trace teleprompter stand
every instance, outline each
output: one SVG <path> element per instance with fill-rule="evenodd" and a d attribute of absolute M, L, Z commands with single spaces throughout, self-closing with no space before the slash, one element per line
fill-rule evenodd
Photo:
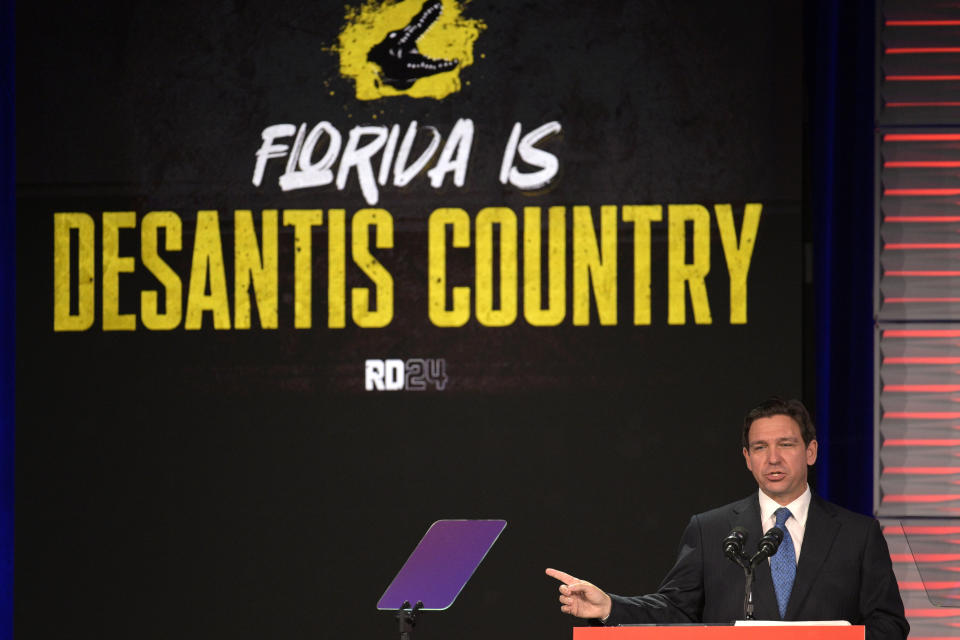
<path fill-rule="evenodd" d="M 438 520 L 431 525 L 378 602 L 377 609 L 395 612 L 401 640 L 412 640 L 412 633 L 421 611 L 446 609 L 450 607 L 505 527 L 506 520 Z"/>
<path fill-rule="evenodd" d="M 416 623 L 416 618 L 418 613 L 423 606 L 423 602 L 419 601 L 411 608 L 409 601 L 405 601 L 398 610 L 396 617 L 399 623 L 400 640 L 412 640 L 412 633 Z"/>

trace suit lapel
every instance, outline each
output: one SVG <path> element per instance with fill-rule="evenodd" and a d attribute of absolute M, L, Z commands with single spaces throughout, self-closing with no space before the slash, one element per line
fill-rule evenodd
<path fill-rule="evenodd" d="M 784 619 L 791 620 L 795 618 L 829 553 L 840 526 L 835 517 L 818 497 L 813 495 L 808 513 L 796 576 Z"/>
<path fill-rule="evenodd" d="M 754 617 L 759 620 L 780 620 L 768 561 L 764 561 L 755 569 L 753 587 Z M 748 556 L 752 556 L 763 533 L 761 526 L 761 519 L 758 496 L 754 494 L 753 496 L 739 502 L 734 509 L 733 521 L 731 526 L 740 526 L 748 530 L 748 535 L 745 550 Z"/>

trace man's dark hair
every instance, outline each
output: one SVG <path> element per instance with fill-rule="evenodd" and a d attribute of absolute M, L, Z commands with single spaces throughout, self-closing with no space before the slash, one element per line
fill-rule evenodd
<path fill-rule="evenodd" d="M 746 415 L 742 432 L 742 446 L 747 449 L 749 442 L 749 433 L 751 425 L 755 420 L 780 415 L 785 415 L 796 421 L 800 428 L 801 435 L 805 446 L 809 446 L 810 442 L 816 439 L 816 431 L 812 420 L 803 403 L 796 399 L 786 400 L 779 397 L 771 397 L 750 411 Z"/>

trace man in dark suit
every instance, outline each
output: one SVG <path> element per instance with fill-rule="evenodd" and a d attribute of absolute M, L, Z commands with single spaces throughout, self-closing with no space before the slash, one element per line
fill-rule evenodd
<path fill-rule="evenodd" d="M 726 622 L 744 618 L 743 570 L 724 556 L 721 542 L 737 525 L 747 531 L 747 543 L 759 541 L 764 531 L 776 526 L 785 536 L 775 556 L 758 564 L 753 585 L 754 617 L 759 620 L 842 620 L 865 625 L 867 640 L 903 640 L 909 629 L 889 553 L 877 521 L 841 508 L 812 495 L 807 483 L 807 468 L 816 461 L 817 445 L 813 424 L 802 403 L 774 398 L 753 409 L 745 418 L 742 439 L 744 459 L 759 485 L 759 492 L 737 502 L 694 516 L 683 535 L 677 560 L 656 593 L 629 598 L 606 593 L 594 585 L 552 568 L 546 574 L 560 580 L 561 611 L 606 624 Z"/>

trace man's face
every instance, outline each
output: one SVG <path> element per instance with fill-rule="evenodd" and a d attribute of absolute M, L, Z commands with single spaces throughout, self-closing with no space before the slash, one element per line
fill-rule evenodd
<path fill-rule="evenodd" d="M 799 424 L 792 418 L 785 415 L 777 415 L 755 420 L 751 425 L 748 436 L 748 446 L 743 451 L 747 467 L 752 473 L 762 491 L 781 505 L 786 505 L 802 495 L 807 486 L 807 466 L 814 464 L 817 454 L 817 442 L 813 439 L 808 446 L 804 446 Z"/>

